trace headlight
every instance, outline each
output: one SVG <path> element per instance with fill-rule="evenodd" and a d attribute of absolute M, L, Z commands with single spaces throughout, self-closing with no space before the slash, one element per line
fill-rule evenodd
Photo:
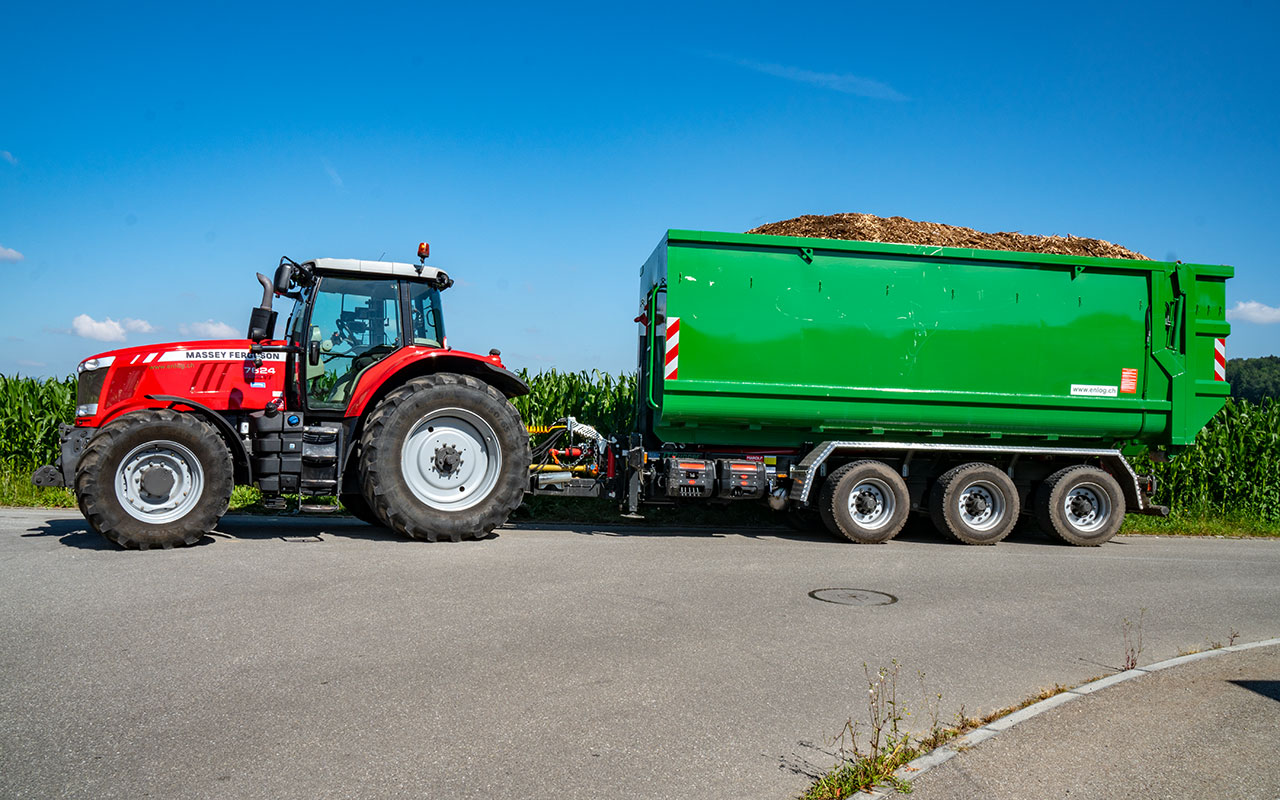
<path fill-rule="evenodd" d="M 111 366 L 114 361 L 114 356 L 101 356 L 103 357 L 92 358 L 80 363 L 78 367 L 78 373 L 82 373 L 99 369 Z"/>

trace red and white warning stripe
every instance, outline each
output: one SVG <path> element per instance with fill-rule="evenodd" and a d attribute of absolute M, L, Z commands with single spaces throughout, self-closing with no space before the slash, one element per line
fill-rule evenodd
<path fill-rule="evenodd" d="M 679 339 L 679 317 L 670 317 L 666 322 L 665 353 L 665 380 L 673 380 L 677 379 L 678 365 Z"/>
<path fill-rule="evenodd" d="M 1217 338 L 1215 341 L 1215 357 L 1214 372 L 1216 381 L 1226 381 L 1226 367 L 1225 338 Z"/>

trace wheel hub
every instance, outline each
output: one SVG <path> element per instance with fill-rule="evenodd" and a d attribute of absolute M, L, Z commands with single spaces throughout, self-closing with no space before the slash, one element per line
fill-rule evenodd
<path fill-rule="evenodd" d="M 969 515 L 978 516 L 986 512 L 989 507 L 989 503 L 985 497 L 975 494 L 969 494 L 965 500 L 965 507 Z"/>
<path fill-rule="evenodd" d="M 1086 496 L 1077 494 L 1070 499 L 1070 508 L 1072 515 L 1083 518 L 1094 512 L 1095 508 L 1091 499 Z"/>
<path fill-rule="evenodd" d="M 462 464 L 462 454 L 453 444 L 436 447 L 434 454 L 434 468 L 443 475 L 447 476 L 453 474 Z"/>
<path fill-rule="evenodd" d="M 857 496 L 854 502 L 854 507 L 857 513 L 865 515 L 872 514 L 876 510 L 879 503 L 877 496 L 869 491 L 862 491 Z"/>
<path fill-rule="evenodd" d="M 157 462 L 152 462 L 143 468 L 140 484 L 143 492 L 155 498 L 161 498 L 168 497 L 176 483 L 176 479 L 173 473 Z"/>

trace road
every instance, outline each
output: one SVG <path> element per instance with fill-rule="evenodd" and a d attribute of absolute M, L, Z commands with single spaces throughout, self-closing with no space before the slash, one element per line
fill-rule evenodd
<path fill-rule="evenodd" d="M 912 724 L 923 723 L 916 672 L 943 698 L 944 718 L 962 704 L 968 713 L 1008 705 L 1051 683 L 1075 683 L 1113 671 L 1124 659 L 1123 619 L 1143 616 L 1141 661 L 1147 664 L 1237 633 L 1241 642 L 1280 635 L 1280 541 L 1123 537 L 1096 550 L 1056 546 L 1032 531 L 990 548 L 950 545 L 919 525 L 885 546 L 856 546 L 792 531 L 647 530 L 627 527 L 505 528 L 487 541 L 436 545 L 407 541 L 350 520 L 231 517 L 200 547 L 164 552 L 122 552 L 107 544 L 66 511 L 0 510 L 0 797 L 321 798 L 336 797 L 561 798 L 788 798 L 808 784 L 803 771 L 830 766 L 820 745 L 866 702 L 863 666 L 899 661 Z M 885 593 L 891 604 L 851 605 L 815 600 L 809 593 L 832 588 Z"/>

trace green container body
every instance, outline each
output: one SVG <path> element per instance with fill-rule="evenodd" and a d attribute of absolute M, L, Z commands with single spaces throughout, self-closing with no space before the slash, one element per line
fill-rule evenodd
<path fill-rule="evenodd" d="M 787 448 L 824 440 L 881 437 L 888 441 L 1075 444 L 1126 448 L 1188 446 L 1230 393 L 1214 347 L 1225 348 L 1225 281 L 1234 274 L 1231 267 L 790 237 L 670 230 L 641 270 L 639 418 L 651 443 Z"/>

